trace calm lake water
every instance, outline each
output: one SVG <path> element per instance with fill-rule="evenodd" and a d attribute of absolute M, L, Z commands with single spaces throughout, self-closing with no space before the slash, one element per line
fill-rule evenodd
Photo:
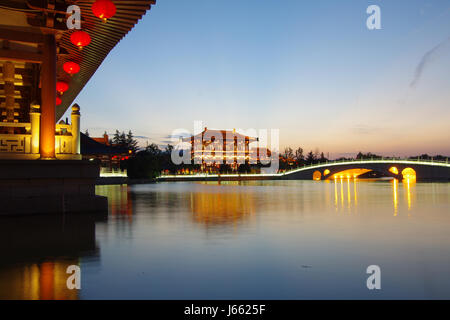
<path fill-rule="evenodd" d="M 401 298 L 450 299 L 450 183 L 423 183 L 388 181 L 344 180 L 335 181 L 273 181 L 210 183 L 182 182 L 127 186 L 97 186 L 97 194 L 109 197 L 109 215 L 105 217 L 78 216 L 1 219 L 1 227 L 0 298 L 31 299 L 336 299 L 394 299 Z M 74 264 L 81 266 L 81 290 L 68 290 L 66 286 L 66 267 Z M 381 269 L 381 290 L 368 290 L 366 267 L 377 264 Z"/>

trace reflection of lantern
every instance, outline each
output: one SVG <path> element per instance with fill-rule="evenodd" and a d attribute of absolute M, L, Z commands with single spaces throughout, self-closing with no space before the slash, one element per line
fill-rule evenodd
<path fill-rule="evenodd" d="M 62 81 L 58 81 L 56 84 L 56 88 L 57 92 L 60 92 L 58 93 L 62 94 L 66 91 L 68 90 L 69 86 L 66 82 Z"/>
<path fill-rule="evenodd" d="M 65 63 L 64 63 L 63 67 L 64 71 L 71 75 L 78 73 L 80 71 L 80 67 L 77 63 L 70 61 Z"/>
<path fill-rule="evenodd" d="M 72 33 L 70 37 L 71 42 L 75 45 L 81 50 L 81 49 L 89 44 L 91 40 L 91 38 L 87 32 L 81 31 L 77 31 L 73 33 Z"/>
<path fill-rule="evenodd" d="M 58 97 L 56 97 L 56 106 L 60 105 L 62 102 L 62 100 Z"/>
<path fill-rule="evenodd" d="M 114 4 L 111 0 L 97 0 L 92 6 L 92 11 L 94 15 L 106 22 L 107 19 L 113 17 L 116 12 L 116 8 Z"/>

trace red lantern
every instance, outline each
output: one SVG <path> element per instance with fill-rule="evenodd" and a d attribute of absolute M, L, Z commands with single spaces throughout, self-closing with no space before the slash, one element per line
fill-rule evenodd
<path fill-rule="evenodd" d="M 58 97 L 56 97 L 56 106 L 60 105 L 62 102 L 62 100 Z"/>
<path fill-rule="evenodd" d="M 115 15 L 116 11 L 116 7 L 112 1 L 110 0 L 97 0 L 92 6 L 92 11 L 94 15 L 106 22 L 107 19 L 112 17 Z"/>
<path fill-rule="evenodd" d="M 66 82 L 62 81 L 58 81 L 56 84 L 56 88 L 57 92 L 60 92 L 58 93 L 62 94 L 66 91 L 68 90 L 69 86 Z"/>
<path fill-rule="evenodd" d="M 70 37 L 71 42 L 78 47 L 79 47 L 80 50 L 84 47 L 88 45 L 90 43 L 91 39 L 90 35 L 86 32 L 82 31 L 77 31 L 73 33 L 72 33 Z"/>
<path fill-rule="evenodd" d="M 71 61 L 67 61 L 69 62 L 64 63 L 63 67 L 64 71 L 71 75 L 78 73 L 80 70 L 80 66 L 76 63 Z"/>

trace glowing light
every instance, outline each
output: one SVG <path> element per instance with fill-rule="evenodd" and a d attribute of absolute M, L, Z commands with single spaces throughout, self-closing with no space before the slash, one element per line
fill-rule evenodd
<path fill-rule="evenodd" d="M 393 193 L 394 211 L 394 216 L 397 216 L 398 212 L 398 181 L 399 180 L 395 179 L 393 181 Z"/>
<path fill-rule="evenodd" d="M 403 183 L 406 188 L 406 194 L 408 207 L 408 211 L 410 211 L 412 206 L 411 186 L 411 184 L 415 182 L 415 179 L 405 179 L 404 178 Z M 407 215 L 410 216 L 410 214 Z"/>
<path fill-rule="evenodd" d="M 80 66 L 76 63 L 71 61 L 67 61 L 69 62 L 64 63 L 63 67 L 64 71 L 71 75 L 78 73 L 80 70 Z"/>
<path fill-rule="evenodd" d="M 329 169 L 325 169 L 327 170 L 324 170 L 323 174 L 325 175 L 323 176 L 330 174 L 330 170 Z"/>
<path fill-rule="evenodd" d="M 397 175 L 399 172 L 397 168 L 395 167 L 391 167 L 389 170 L 390 172 Z"/>
<path fill-rule="evenodd" d="M 320 180 L 321 180 L 322 173 L 321 175 L 320 171 L 315 171 L 313 174 L 313 180 L 319 181 Z"/>
<path fill-rule="evenodd" d="M 55 102 L 56 106 L 60 105 L 62 102 L 61 98 L 57 97 L 56 96 L 56 101 Z"/>
<path fill-rule="evenodd" d="M 73 44 L 77 46 L 80 50 L 82 49 L 90 43 L 91 39 L 90 35 L 87 32 L 79 30 L 71 34 L 70 39 Z"/>
<path fill-rule="evenodd" d="M 402 172 L 403 179 L 410 180 L 416 180 L 416 171 L 414 169 L 407 167 L 409 168 L 405 168 Z"/>
<path fill-rule="evenodd" d="M 60 92 L 58 93 L 62 94 L 66 91 L 68 90 L 69 86 L 66 82 L 62 81 L 58 81 L 56 84 L 56 88 L 57 92 Z"/>
<path fill-rule="evenodd" d="M 365 173 L 368 172 L 373 171 L 369 169 L 346 169 L 348 170 L 341 171 L 334 175 L 334 177 L 338 177 L 350 179 L 351 178 L 356 178 L 360 175 Z"/>
<path fill-rule="evenodd" d="M 337 184 L 337 180 L 336 182 L 337 177 L 335 176 L 334 184 L 335 188 L 335 200 L 336 212 L 338 209 L 338 199 Z"/>
<path fill-rule="evenodd" d="M 351 201 L 351 196 L 350 185 L 350 181 L 348 177 L 347 182 L 347 196 L 348 208 L 350 211 Z"/>
<path fill-rule="evenodd" d="M 94 15 L 106 22 L 107 19 L 112 17 L 115 15 L 116 11 L 116 7 L 112 1 L 108 0 L 97 0 L 92 6 L 92 11 Z"/>

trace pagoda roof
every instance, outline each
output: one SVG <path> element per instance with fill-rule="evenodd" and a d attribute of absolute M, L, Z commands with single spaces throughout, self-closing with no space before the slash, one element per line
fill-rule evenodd
<path fill-rule="evenodd" d="M 250 142 L 258 141 L 258 138 L 247 136 L 237 132 L 238 131 L 232 130 L 225 130 L 209 129 L 205 128 L 202 132 L 196 135 L 189 137 L 183 138 L 182 141 L 185 142 L 190 142 L 197 138 L 202 138 L 206 132 L 209 137 L 223 136 L 222 137 L 223 140 L 227 137 L 235 137 L 240 140 L 249 140 L 249 143 Z"/>

